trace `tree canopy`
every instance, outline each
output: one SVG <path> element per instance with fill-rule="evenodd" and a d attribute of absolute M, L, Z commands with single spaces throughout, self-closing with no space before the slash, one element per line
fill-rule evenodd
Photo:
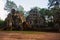
<path fill-rule="evenodd" d="M 47 0 L 49 1 L 48 6 L 49 4 L 49 8 L 53 6 L 56 8 L 57 7 L 58 8 L 60 4 L 60 0 Z"/>

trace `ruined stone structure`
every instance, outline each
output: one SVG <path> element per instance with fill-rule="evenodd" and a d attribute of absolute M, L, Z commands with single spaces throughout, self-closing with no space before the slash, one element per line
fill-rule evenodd
<path fill-rule="evenodd" d="M 25 20 L 26 21 L 24 17 L 21 12 L 16 11 L 13 9 L 12 8 L 11 13 L 10 12 L 5 20 L 5 23 L 7 24 L 5 24 L 7 28 L 7 30 L 17 30 L 15 29 L 20 30 L 22 29 L 22 24 Z"/>
<path fill-rule="evenodd" d="M 36 29 L 40 29 L 43 25 L 44 27 L 44 21 L 39 12 L 39 11 L 36 10 L 38 9 L 34 9 L 30 10 L 29 14 L 26 19 L 30 24 L 32 27 L 32 28 Z"/>

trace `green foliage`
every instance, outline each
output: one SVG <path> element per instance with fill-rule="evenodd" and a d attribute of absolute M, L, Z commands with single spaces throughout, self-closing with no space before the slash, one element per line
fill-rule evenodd
<path fill-rule="evenodd" d="M 53 6 L 56 8 L 57 7 L 58 8 L 60 4 L 60 0 L 48 0 L 49 2 L 48 6 L 49 4 L 49 8 Z"/>
<path fill-rule="evenodd" d="M 48 9 L 42 8 L 43 9 L 39 9 L 41 10 L 39 11 L 41 15 L 41 16 L 45 16 L 48 12 Z"/>
<path fill-rule="evenodd" d="M 20 4 L 17 9 L 19 11 L 25 12 L 24 11 L 24 9 Z"/>
<path fill-rule="evenodd" d="M 4 21 L 2 20 L 0 20 L 0 26 L 3 26 L 4 25 Z"/>
<path fill-rule="evenodd" d="M 29 14 L 29 11 L 26 12 L 25 10 L 25 16 L 26 18 Z"/>
<path fill-rule="evenodd" d="M 17 5 L 12 1 L 7 0 L 5 6 L 5 8 L 4 9 L 10 12 L 11 10 L 11 9 L 15 8 L 13 9 L 17 9 Z"/>
<path fill-rule="evenodd" d="M 46 20 L 45 17 L 47 15 L 48 15 L 49 10 L 45 8 L 42 8 L 42 10 L 41 8 L 39 12 L 40 14 L 43 18 L 45 20 Z"/>
<path fill-rule="evenodd" d="M 21 12 L 24 16 L 24 8 L 20 5 L 18 6 L 12 1 L 7 0 L 7 1 L 5 5 L 4 10 L 9 11 L 7 12 L 11 12 L 11 9 L 16 9 L 14 10 Z"/>

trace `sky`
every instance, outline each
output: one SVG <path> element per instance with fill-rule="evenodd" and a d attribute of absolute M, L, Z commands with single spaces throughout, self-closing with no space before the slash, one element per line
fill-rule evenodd
<path fill-rule="evenodd" d="M 28 11 L 32 8 L 38 6 L 36 7 L 44 8 L 48 8 L 48 0 L 10 0 L 13 1 L 17 6 L 21 5 L 24 9 L 24 10 Z M 4 5 L 5 7 L 6 0 L 0 0 L 0 19 L 5 20 L 6 16 L 7 18 L 8 13 L 5 9 L 4 11 Z"/>

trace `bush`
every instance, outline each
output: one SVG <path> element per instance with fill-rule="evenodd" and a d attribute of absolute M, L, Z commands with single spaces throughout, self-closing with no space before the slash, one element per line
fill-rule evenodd
<path fill-rule="evenodd" d="M 3 26 L 4 25 L 4 21 L 2 20 L 0 20 L 0 26 Z"/>

